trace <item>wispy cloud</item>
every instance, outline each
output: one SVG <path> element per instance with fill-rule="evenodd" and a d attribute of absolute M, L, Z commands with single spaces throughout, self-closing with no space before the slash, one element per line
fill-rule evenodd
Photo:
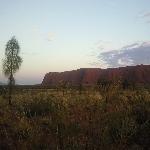
<path fill-rule="evenodd" d="M 47 40 L 49 41 L 53 41 L 55 38 L 56 34 L 53 32 L 49 32 L 47 36 Z"/>
<path fill-rule="evenodd" d="M 137 43 L 139 42 L 128 45 L 125 46 L 121 49 L 131 49 L 139 47 L 139 43 Z"/>
<path fill-rule="evenodd" d="M 45 40 L 49 41 L 53 41 L 55 39 L 56 35 L 54 32 L 46 32 L 41 29 L 37 26 L 34 26 L 32 30 L 34 33 L 35 34 L 39 37 Z"/>
<path fill-rule="evenodd" d="M 150 24 L 150 20 L 148 21 L 146 21 L 146 23 Z"/>
<path fill-rule="evenodd" d="M 115 49 L 116 47 L 116 46 L 112 41 L 98 40 L 100 41 L 96 42 L 94 46 L 96 48 L 92 48 L 95 49 L 97 51 L 103 52 L 110 51 L 110 49 Z"/>
<path fill-rule="evenodd" d="M 100 55 L 99 54 L 110 52 L 111 49 L 112 53 L 114 49 L 117 49 L 117 46 L 111 41 L 100 40 L 95 43 L 93 48 L 92 49 L 92 50 L 88 56 L 90 57 L 90 60 L 93 60 L 88 63 L 88 64 L 94 67 L 108 68 L 107 67 L 109 66 L 107 62 L 104 61 L 98 57 L 96 57 Z"/>
<path fill-rule="evenodd" d="M 123 48 L 116 50 L 114 50 L 106 52 L 100 53 L 97 57 L 99 61 L 103 61 L 105 63 L 110 67 L 117 67 L 131 65 L 146 64 L 150 64 L 150 42 L 143 42 L 141 43 L 134 43 L 130 45 L 124 46 Z"/>
<path fill-rule="evenodd" d="M 146 11 L 148 12 L 140 12 L 139 14 L 139 18 L 141 18 L 145 20 L 147 22 L 145 23 L 150 23 L 150 11 Z"/>
<path fill-rule="evenodd" d="M 144 17 L 150 17 L 150 12 L 147 12 L 143 14 L 142 17 L 146 18 Z"/>
<path fill-rule="evenodd" d="M 93 47 L 91 47 L 91 49 L 92 51 L 86 56 L 95 57 L 101 52 L 107 51 L 111 49 L 113 46 L 112 47 L 112 42 L 108 41 L 100 40 L 96 42 L 95 42 Z M 90 63 L 93 64 L 93 63 L 94 62 Z"/>

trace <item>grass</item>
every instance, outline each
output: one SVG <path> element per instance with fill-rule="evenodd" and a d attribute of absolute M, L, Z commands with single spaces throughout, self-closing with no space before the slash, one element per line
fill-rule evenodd
<path fill-rule="evenodd" d="M 80 92 L 76 90 L 42 90 L 25 89 L 23 92 L 21 91 L 14 92 L 13 99 L 13 106 L 8 106 L 6 98 L 0 97 L 0 149 L 8 149 L 35 150 L 87 150 L 102 150 L 100 149 L 118 150 L 122 149 L 127 150 L 142 150 L 149 149 L 150 145 L 149 143 L 150 135 L 150 92 L 148 89 L 126 90 L 112 88 L 107 91 L 87 89 L 80 94 Z"/>

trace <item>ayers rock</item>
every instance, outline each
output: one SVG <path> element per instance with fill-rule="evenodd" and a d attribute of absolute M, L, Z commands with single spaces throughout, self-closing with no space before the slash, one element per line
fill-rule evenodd
<path fill-rule="evenodd" d="M 76 70 L 61 72 L 50 72 L 46 74 L 42 82 L 42 85 L 45 86 L 56 86 L 62 81 L 67 82 L 74 86 L 81 85 L 79 84 L 86 85 L 92 85 L 96 84 L 99 79 L 103 79 L 104 78 L 110 81 L 112 81 L 116 79 L 127 80 L 131 82 L 138 83 L 136 84 L 150 85 L 150 65 L 139 65 L 135 66 L 131 66 L 116 68 L 101 69 L 99 68 L 83 68 Z"/>

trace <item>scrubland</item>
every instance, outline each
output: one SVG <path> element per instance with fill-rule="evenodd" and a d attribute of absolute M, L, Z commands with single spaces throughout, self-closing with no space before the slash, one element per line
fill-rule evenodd
<path fill-rule="evenodd" d="M 7 96 L 0 95 L 0 149 L 9 150 L 82 150 L 121 150 L 146 150 L 150 149 L 150 90 L 145 88 L 131 89 L 111 88 L 107 90 L 101 89 L 94 89 L 91 88 L 80 91 L 75 89 L 30 89 L 14 90 L 13 94 L 12 105 L 8 106 Z"/>

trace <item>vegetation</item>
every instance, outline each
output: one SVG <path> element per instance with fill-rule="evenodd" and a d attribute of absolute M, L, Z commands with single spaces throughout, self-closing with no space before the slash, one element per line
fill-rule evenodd
<path fill-rule="evenodd" d="M 138 89 L 124 89 L 114 86 L 109 86 L 109 88 L 92 88 L 82 89 L 82 91 L 75 89 L 65 88 L 64 90 L 60 89 L 16 89 L 13 95 L 13 100 L 14 102 L 12 106 L 7 105 L 4 97 L 0 96 L 0 149 L 23 149 L 50 150 L 48 149 L 57 150 L 99 150 L 103 149 L 118 150 L 122 149 L 125 150 L 144 150 L 149 149 L 150 145 L 149 141 L 150 137 L 150 90 L 142 88 Z"/>
<path fill-rule="evenodd" d="M 12 37 L 7 43 L 6 45 L 5 54 L 5 59 L 3 61 L 3 71 L 6 77 L 8 77 L 9 93 L 9 103 L 11 106 L 11 102 L 12 96 L 11 98 L 13 86 L 15 83 L 14 75 L 19 69 L 21 65 L 22 61 L 21 57 L 19 56 L 20 48 L 18 41 L 14 38 L 16 37 Z"/>

